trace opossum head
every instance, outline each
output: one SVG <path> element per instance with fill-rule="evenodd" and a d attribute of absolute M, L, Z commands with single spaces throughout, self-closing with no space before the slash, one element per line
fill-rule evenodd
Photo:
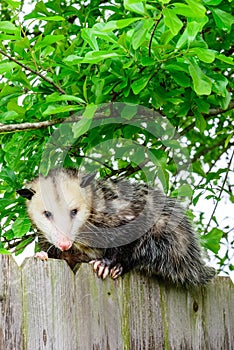
<path fill-rule="evenodd" d="M 45 237 L 50 242 L 62 251 L 68 250 L 74 242 L 76 237 L 90 216 L 92 203 L 92 192 L 90 182 L 94 176 L 84 176 L 77 171 L 73 171 L 64 169 L 51 170 L 46 177 L 40 176 L 28 184 L 28 188 L 16 191 L 22 196 L 28 199 L 27 204 L 28 213 L 32 221 Z"/>

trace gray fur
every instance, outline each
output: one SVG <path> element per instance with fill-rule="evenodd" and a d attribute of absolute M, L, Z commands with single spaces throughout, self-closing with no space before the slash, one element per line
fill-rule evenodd
<path fill-rule="evenodd" d="M 70 260 L 79 261 L 78 255 L 82 256 L 81 261 L 88 261 L 94 259 L 99 262 L 98 269 L 102 266 L 104 270 L 114 278 L 127 272 L 132 269 L 136 269 L 146 272 L 150 275 L 156 275 L 173 283 L 187 285 L 196 285 L 208 283 L 215 274 L 215 270 L 205 265 L 198 240 L 180 204 L 172 198 L 167 197 L 160 191 L 141 184 L 131 183 L 125 180 L 119 181 L 99 181 L 93 180 L 89 182 L 82 181 L 82 175 L 76 170 L 57 169 L 49 173 L 50 184 L 57 183 L 57 179 L 62 175 L 76 186 L 82 186 L 82 190 L 87 192 L 90 204 L 87 208 L 89 214 L 77 232 L 66 233 L 66 239 L 72 240 L 73 245 L 67 252 L 63 252 L 63 256 L 70 254 Z M 28 210 L 34 224 L 40 229 L 40 222 L 32 216 L 32 212 L 38 209 L 29 206 L 33 204 L 34 196 L 28 202 Z M 29 184 L 30 191 L 37 191 L 34 185 L 39 183 L 40 177 Z M 42 234 L 45 239 L 51 241 L 51 237 L 45 229 Z M 55 198 L 60 196 L 57 184 Z M 86 200 L 84 195 L 82 202 Z M 99 276 L 103 277 L 100 271 Z"/>

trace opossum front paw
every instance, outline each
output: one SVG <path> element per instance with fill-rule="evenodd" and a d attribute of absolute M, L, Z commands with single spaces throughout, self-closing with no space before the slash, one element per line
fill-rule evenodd
<path fill-rule="evenodd" d="M 93 265 L 94 272 L 96 273 L 98 277 L 104 279 L 108 276 L 110 271 L 109 267 L 110 265 L 110 261 L 107 259 L 97 259 L 89 262 L 89 263 Z"/>
<path fill-rule="evenodd" d="M 121 264 L 117 263 L 119 264 L 116 264 L 112 269 L 111 267 L 110 274 L 110 275 L 112 279 L 116 279 L 121 276 L 123 272 L 123 268 Z"/>
<path fill-rule="evenodd" d="M 37 258 L 41 260 L 48 260 L 48 254 L 44 251 L 39 251 L 41 252 L 37 252 L 34 256 L 34 258 Z"/>
<path fill-rule="evenodd" d="M 115 264 L 117 265 L 113 266 L 113 261 L 112 261 L 108 259 L 97 259 L 89 262 L 89 263 L 93 265 L 93 268 L 98 277 L 104 279 L 105 279 L 109 274 L 112 279 L 116 279 L 117 278 L 122 274 L 123 270 L 121 264 Z"/>

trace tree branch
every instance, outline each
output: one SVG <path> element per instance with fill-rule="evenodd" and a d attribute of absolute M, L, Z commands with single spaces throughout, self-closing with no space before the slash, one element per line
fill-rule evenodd
<path fill-rule="evenodd" d="M 56 84 L 50 79 L 46 77 L 41 73 L 33 69 L 28 66 L 27 66 L 16 59 L 12 57 L 4 51 L 1 49 L 0 48 L 0 53 L 6 57 L 11 61 L 15 62 L 16 64 L 29 71 L 37 76 L 38 76 L 45 81 L 56 88 L 61 94 L 66 94 L 66 93 L 61 87 Z"/>
<path fill-rule="evenodd" d="M 3 133 L 18 132 L 28 130 L 28 131 L 33 130 L 41 129 L 44 128 L 65 122 L 71 122 L 78 121 L 80 120 L 82 116 L 76 117 L 73 115 L 68 118 L 59 118 L 54 120 L 31 123 L 27 122 L 26 123 L 14 124 L 1 124 L 0 122 L 0 134 Z M 229 106 L 226 110 L 222 110 L 219 108 L 210 110 L 210 114 L 205 115 L 204 118 L 207 119 L 210 117 L 226 112 L 234 107 L 234 102 L 229 105 Z M 178 133 L 178 138 L 184 135 L 185 134 L 195 126 L 195 122 L 185 128 L 182 132 Z M 98 119 L 107 118 L 105 114 L 103 113 L 96 113 L 95 115 L 95 119 Z M 152 111 L 152 115 L 147 115 L 148 118 L 152 118 L 156 112 Z M 160 110 L 161 115 L 163 115 L 161 111 Z M 1 53 L 1 48 L 0 51 Z"/>
<path fill-rule="evenodd" d="M 29 130 L 27 131 L 34 130 L 50 127 L 48 126 L 53 126 L 53 125 L 62 123 L 66 119 L 62 118 L 60 118 L 58 119 L 49 121 L 45 121 L 32 123 L 26 122 L 28 123 L 14 124 L 0 124 L 0 133 L 7 133 L 19 131 L 22 131 Z"/>
<path fill-rule="evenodd" d="M 192 164 L 193 163 L 197 160 L 202 156 L 204 156 L 206 154 L 210 153 L 210 151 L 211 151 L 218 148 L 219 146 L 223 146 L 225 145 L 225 141 L 227 141 L 224 139 L 220 139 L 218 143 L 216 143 L 209 147 L 203 149 L 199 152 L 197 152 L 191 160 Z M 230 141 L 228 145 L 229 147 L 233 146 L 233 143 L 231 142 Z M 228 148 L 224 148 L 224 151 L 228 150 L 226 149 Z"/>
<path fill-rule="evenodd" d="M 203 116 L 205 120 L 206 120 L 212 117 L 226 112 L 233 109 L 234 107 L 234 101 L 232 101 L 229 105 L 227 109 L 223 110 L 220 108 L 215 109 L 211 109 L 208 114 L 204 114 Z M 197 122 L 193 122 L 182 130 L 179 134 L 181 136 L 185 135 L 188 132 L 195 127 L 196 123 Z"/>
<path fill-rule="evenodd" d="M 213 210 L 208 223 L 204 232 L 204 234 L 206 234 L 210 225 L 212 219 L 214 215 L 218 205 L 219 201 L 224 190 L 225 185 L 227 180 L 228 174 L 230 170 L 231 166 L 234 156 L 234 150 L 229 161 L 225 176 L 218 196 Z"/>

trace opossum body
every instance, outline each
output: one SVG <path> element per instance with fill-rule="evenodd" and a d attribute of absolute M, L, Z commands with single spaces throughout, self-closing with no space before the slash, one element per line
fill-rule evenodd
<path fill-rule="evenodd" d="M 27 204 L 28 213 L 32 221 L 41 233 L 43 240 L 53 248 L 48 250 L 48 256 L 66 259 L 70 265 L 74 266 L 77 262 L 91 262 L 98 276 L 104 278 L 109 275 L 114 279 L 133 269 L 145 271 L 150 275 L 154 274 L 173 283 L 188 285 L 206 284 L 215 274 L 215 269 L 206 266 L 202 258 L 201 249 L 192 228 L 181 207 L 175 200 L 165 196 L 160 191 L 141 184 L 131 183 L 125 180 L 119 181 L 108 180 L 104 182 L 94 180 L 92 176 L 85 176 L 76 170 L 62 169 L 50 170 L 47 177 L 40 176 L 29 183 L 26 189 L 18 190 L 19 194 L 28 199 Z"/>

